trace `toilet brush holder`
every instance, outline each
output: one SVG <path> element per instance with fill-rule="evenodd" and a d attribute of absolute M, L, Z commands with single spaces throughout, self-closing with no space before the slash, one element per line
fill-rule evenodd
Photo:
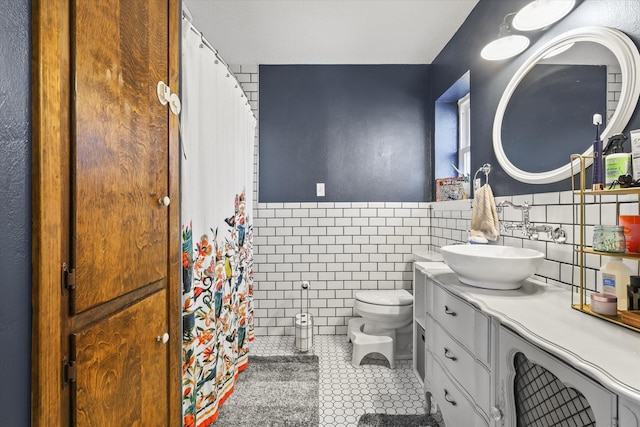
<path fill-rule="evenodd" d="M 304 310 L 309 310 L 309 290 L 310 286 L 308 281 L 303 281 L 301 286 L 300 297 L 300 313 L 296 314 L 294 319 L 295 333 L 295 346 L 298 351 L 303 352 L 309 351 L 313 346 L 313 323 L 311 314 Z M 304 296 L 306 293 L 306 299 Z"/>

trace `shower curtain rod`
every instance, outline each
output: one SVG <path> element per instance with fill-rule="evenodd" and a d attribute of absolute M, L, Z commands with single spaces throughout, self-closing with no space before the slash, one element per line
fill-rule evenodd
<path fill-rule="evenodd" d="M 249 102 L 249 98 L 243 88 L 240 84 L 235 74 L 231 69 L 228 64 L 224 61 L 217 51 L 205 38 L 202 32 L 201 32 L 191 23 L 192 17 L 183 10 L 182 15 L 183 21 L 187 21 L 190 27 L 191 32 L 192 31 L 200 37 L 202 45 L 210 49 L 214 54 L 218 61 L 220 61 L 226 68 L 230 76 L 231 76 L 235 79 L 237 88 L 241 90 L 243 97 L 247 100 L 246 104 L 250 107 L 251 114 L 255 117 L 253 111 Z"/>

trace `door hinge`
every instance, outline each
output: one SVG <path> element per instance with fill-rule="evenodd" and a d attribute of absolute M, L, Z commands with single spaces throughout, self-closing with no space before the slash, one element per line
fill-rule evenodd
<path fill-rule="evenodd" d="M 63 388 L 67 387 L 73 383 L 75 383 L 77 378 L 76 357 L 76 338 L 75 334 L 71 334 L 68 338 L 69 350 L 69 356 L 64 355 L 62 362 L 62 369 L 63 379 L 62 377 Z"/>
<path fill-rule="evenodd" d="M 76 383 L 77 373 L 76 364 L 74 360 L 70 360 L 67 356 L 63 356 L 63 388 L 67 387 L 72 383 Z"/>
<path fill-rule="evenodd" d="M 66 295 L 71 291 L 74 291 L 76 286 L 76 270 L 71 268 L 65 263 L 62 264 L 63 278 L 63 294 Z"/>

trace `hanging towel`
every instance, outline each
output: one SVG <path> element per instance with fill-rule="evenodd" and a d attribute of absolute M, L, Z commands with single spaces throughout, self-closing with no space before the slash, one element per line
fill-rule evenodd
<path fill-rule="evenodd" d="M 489 184 L 485 184 L 474 193 L 474 200 L 472 210 L 471 226 L 470 237 L 482 237 L 495 242 L 499 235 L 499 222 L 494 197 L 491 188 Z"/>

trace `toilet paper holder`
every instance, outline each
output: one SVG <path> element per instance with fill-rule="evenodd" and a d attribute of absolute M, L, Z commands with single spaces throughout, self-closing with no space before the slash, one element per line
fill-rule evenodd
<path fill-rule="evenodd" d="M 309 308 L 309 294 L 310 286 L 308 281 L 303 281 L 301 285 L 300 296 L 300 312 L 296 314 L 294 319 L 295 335 L 295 346 L 298 351 L 303 352 L 309 351 L 313 346 L 313 322 L 311 314 L 308 312 Z M 302 295 L 306 292 L 306 298 Z M 306 311 L 304 311 L 304 306 L 306 306 Z M 302 303 L 306 301 L 306 305 Z"/>

